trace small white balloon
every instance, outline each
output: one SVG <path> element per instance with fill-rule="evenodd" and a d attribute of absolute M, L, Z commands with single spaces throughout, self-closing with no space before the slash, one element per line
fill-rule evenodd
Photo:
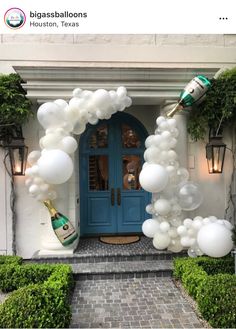
<path fill-rule="evenodd" d="M 153 240 L 153 244 L 156 249 L 162 250 L 167 248 L 170 243 L 171 240 L 168 234 L 166 233 L 162 233 L 160 232 L 159 234 L 159 232 L 155 234 Z"/>
<path fill-rule="evenodd" d="M 168 200 L 164 199 L 160 199 L 158 200 L 154 203 L 154 207 L 156 211 L 159 215 L 163 216 L 167 215 L 170 211 L 171 210 L 171 206 Z"/>
<path fill-rule="evenodd" d="M 184 236 L 187 235 L 187 228 L 183 225 L 179 225 L 181 226 L 177 227 L 177 231 L 180 236 Z"/>
<path fill-rule="evenodd" d="M 63 138 L 61 142 L 61 146 L 60 148 L 65 152 L 69 154 L 73 154 L 77 148 L 78 145 L 76 139 L 71 136 L 67 136 Z"/>
<path fill-rule="evenodd" d="M 183 222 L 184 226 L 189 229 L 190 228 L 192 227 L 193 223 L 192 219 L 188 218 L 186 218 Z"/>
<path fill-rule="evenodd" d="M 166 121 L 165 117 L 161 116 L 159 116 L 156 120 L 156 124 L 158 125 L 163 122 L 167 122 Z"/>
<path fill-rule="evenodd" d="M 160 231 L 163 233 L 169 232 L 168 231 L 170 228 L 170 224 L 166 221 L 164 221 L 160 223 Z"/>

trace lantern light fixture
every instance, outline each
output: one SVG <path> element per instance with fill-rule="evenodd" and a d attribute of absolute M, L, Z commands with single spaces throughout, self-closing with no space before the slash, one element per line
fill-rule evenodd
<path fill-rule="evenodd" d="M 25 175 L 26 163 L 27 163 L 28 149 L 24 142 L 24 138 L 22 132 L 22 128 L 18 126 L 13 125 L 4 130 L 3 129 L 4 133 L 2 133 L 0 137 L 2 147 L 8 150 L 10 161 L 11 168 L 11 172 L 13 176 L 21 176 Z"/>
<path fill-rule="evenodd" d="M 209 141 L 207 145 L 206 146 L 206 156 L 208 164 L 208 170 L 209 174 L 221 174 L 223 171 L 224 161 L 225 155 L 226 145 L 222 140 L 222 136 L 209 136 Z"/>

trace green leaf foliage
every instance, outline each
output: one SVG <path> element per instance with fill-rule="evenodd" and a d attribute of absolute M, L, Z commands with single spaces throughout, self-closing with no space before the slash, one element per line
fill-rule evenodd
<path fill-rule="evenodd" d="M 0 288 L 6 292 L 13 291 L 3 304 L 0 305 L 0 328 L 64 328 L 69 327 L 71 316 L 69 298 L 73 284 L 72 272 L 70 266 L 66 265 L 27 264 L 22 266 L 10 263 L 0 266 Z"/>
<path fill-rule="evenodd" d="M 22 258 L 19 256 L 10 256 L 0 255 L 0 266 L 6 264 L 15 264 L 17 265 L 22 264 Z"/>
<path fill-rule="evenodd" d="M 12 124 L 21 125 L 28 121 L 28 119 L 32 116 L 31 103 L 29 99 L 27 99 L 26 94 L 24 90 L 21 85 L 22 81 L 18 74 L 10 74 L 8 75 L 0 75 L 0 125 L 8 124 Z"/>
<path fill-rule="evenodd" d="M 236 66 L 235 68 L 225 71 L 219 75 L 218 79 L 211 79 L 212 86 L 207 93 L 204 101 L 200 105 L 193 107 L 189 114 L 188 127 L 188 131 L 191 136 L 193 140 L 198 140 L 203 139 L 209 127 L 210 128 L 216 131 L 218 128 L 223 129 L 224 127 L 234 123 L 236 120 Z"/>
<path fill-rule="evenodd" d="M 203 317 L 209 322 L 212 327 L 221 328 L 236 328 L 236 275 L 234 275 L 234 259 L 230 255 L 223 258 L 211 258 L 207 257 L 189 258 L 176 258 L 174 261 L 174 276 L 182 281 L 183 285 L 187 291 L 197 302 L 200 311 Z"/>
<path fill-rule="evenodd" d="M 236 328 L 236 275 L 222 274 L 218 274 L 213 276 L 209 276 L 205 283 L 199 287 L 197 297 L 197 301 L 199 309 L 204 318 L 210 323 L 210 325 L 216 328 Z"/>

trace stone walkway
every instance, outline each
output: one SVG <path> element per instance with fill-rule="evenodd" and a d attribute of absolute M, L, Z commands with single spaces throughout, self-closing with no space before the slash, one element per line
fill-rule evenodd
<path fill-rule="evenodd" d="M 171 278 L 148 277 L 146 278 L 112 279 L 104 280 L 85 280 L 77 281 L 72 300 L 72 309 L 73 315 L 71 327 L 76 328 L 201 328 L 203 327 L 187 301 L 184 299 L 179 291 L 175 286 Z"/>

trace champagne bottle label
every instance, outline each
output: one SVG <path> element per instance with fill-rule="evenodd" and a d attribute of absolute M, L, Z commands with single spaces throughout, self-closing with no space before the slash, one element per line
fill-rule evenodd
<path fill-rule="evenodd" d="M 185 107 L 191 106 L 191 105 L 199 100 L 206 93 L 210 85 L 210 82 L 205 77 L 201 76 L 196 76 L 198 77 L 193 78 L 186 86 L 180 95 L 180 100 L 181 104 Z"/>
<path fill-rule="evenodd" d="M 69 221 L 63 225 L 53 229 L 56 235 L 60 241 L 63 245 L 67 245 L 70 240 L 70 243 L 72 243 L 77 237 L 78 236 L 74 228 L 70 222 Z M 55 220 L 51 223 L 54 224 L 53 222 L 58 220 Z"/>

